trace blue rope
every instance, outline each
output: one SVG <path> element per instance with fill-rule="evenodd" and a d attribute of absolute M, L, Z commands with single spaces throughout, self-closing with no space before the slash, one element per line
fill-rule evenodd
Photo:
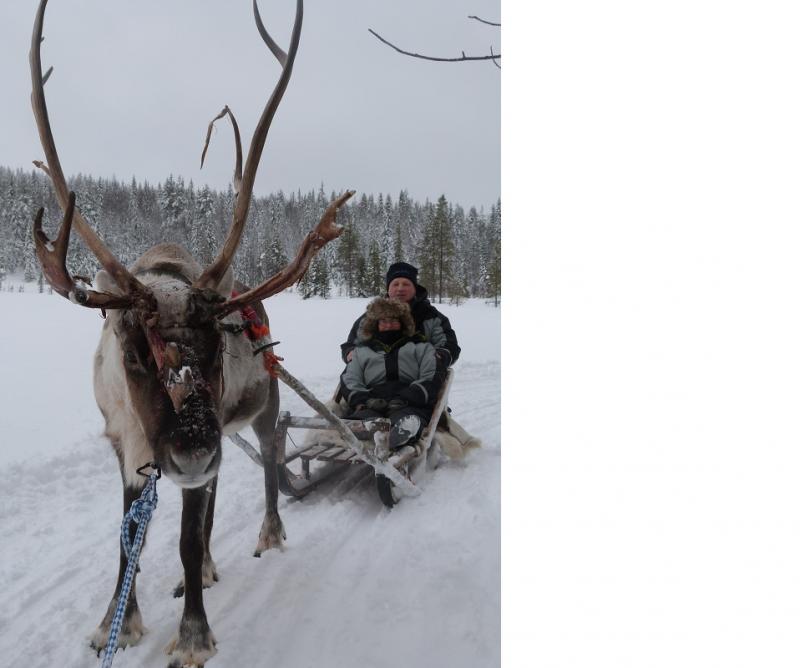
<path fill-rule="evenodd" d="M 118 645 L 118 638 L 121 628 L 127 603 L 132 586 L 147 526 L 155 509 L 158 499 L 156 488 L 156 480 L 160 476 L 160 472 L 149 474 L 147 482 L 139 498 L 134 501 L 123 519 L 121 527 L 121 540 L 128 562 L 118 600 L 117 606 L 110 627 L 109 637 L 106 646 L 101 668 L 110 668 Z M 129 528 L 132 521 L 138 524 L 133 544 L 131 545 L 129 535 Z"/>

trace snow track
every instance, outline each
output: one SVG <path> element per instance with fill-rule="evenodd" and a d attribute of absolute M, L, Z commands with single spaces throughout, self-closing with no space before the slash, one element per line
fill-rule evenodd
<path fill-rule="evenodd" d="M 464 358 L 459 364 L 449 403 L 462 425 L 484 441 L 484 448 L 471 453 L 465 463 L 443 462 L 437 470 L 419 476 L 423 494 L 388 510 L 379 501 L 372 475 L 355 466 L 302 501 L 281 497 L 280 508 L 288 536 L 285 551 L 266 551 L 259 560 L 252 557 L 264 511 L 262 471 L 231 443 L 225 440 L 211 549 L 221 580 L 204 594 L 209 621 L 218 642 L 218 653 L 208 667 L 259 666 L 336 667 L 360 665 L 372 668 L 454 666 L 482 668 L 499 665 L 500 581 L 500 360 Z M 3 539 L 0 545 L 0 666 L 31 667 L 59 665 L 80 668 L 99 665 L 86 640 L 105 612 L 116 579 L 122 498 L 116 459 L 100 434 L 99 414 L 88 437 L 85 416 L 94 403 L 90 394 L 77 396 L 79 419 L 66 425 L 66 442 L 32 458 L 16 452 L 0 473 L 0 529 Z M 147 632 L 138 646 L 117 654 L 115 668 L 168 665 L 163 650 L 176 630 L 184 603 L 170 594 L 182 575 L 178 551 L 181 494 L 170 481 L 159 481 L 159 504 L 148 532 L 136 590 Z M 293 366 L 288 354 L 286 364 L 319 396 L 328 396 L 337 381 L 337 360 L 327 362 L 321 373 Z M 475 322 L 482 318 L 481 333 L 499 343 L 499 313 L 475 303 Z M 90 320 L 89 343 L 63 372 L 90 374 L 86 352 L 94 347 L 97 322 Z M 288 295 L 279 306 L 296 311 L 330 308 L 330 302 L 302 302 Z M 467 341 L 471 311 L 464 307 L 446 311 Z M 330 329 L 344 333 L 361 305 L 349 299 L 343 316 Z M 309 415 L 298 398 L 282 387 L 282 409 Z M 4 423 L 27 409 L 4 400 Z M 25 295 L 32 308 L 46 297 Z M 275 323 L 288 321 L 270 312 Z M 50 298 L 48 308 L 62 305 Z"/>

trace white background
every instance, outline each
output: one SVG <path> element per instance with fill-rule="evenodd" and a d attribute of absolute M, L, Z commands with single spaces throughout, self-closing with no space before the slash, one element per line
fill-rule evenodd
<path fill-rule="evenodd" d="M 798 419 L 800 402 L 798 228 L 799 124 L 797 8 L 789 2 L 650 2 L 547 2 L 530 11 L 517 2 L 504 5 L 504 272 L 503 539 L 504 666 L 796 666 L 800 661 L 796 632 L 800 618 L 800 517 Z"/>

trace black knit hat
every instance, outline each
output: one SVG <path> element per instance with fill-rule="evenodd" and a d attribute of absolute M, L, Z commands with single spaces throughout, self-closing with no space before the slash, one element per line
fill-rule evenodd
<path fill-rule="evenodd" d="M 406 278 L 412 282 L 417 287 L 417 278 L 418 272 L 417 268 L 405 262 L 398 262 L 391 265 L 388 270 L 386 276 L 386 287 L 396 278 L 401 277 Z"/>

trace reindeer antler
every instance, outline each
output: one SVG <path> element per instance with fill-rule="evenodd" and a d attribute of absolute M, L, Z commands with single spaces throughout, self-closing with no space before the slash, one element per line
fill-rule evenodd
<path fill-rule="evenodd" d="M 50 176 L 58 202 L 65 213 L 65 221 L 58 238 L 62 241 L 65 253 L 68 240 L 69 231 L 73 223 L 91 251 L 121 289 L 129 298 L 125 301 L 126 306 L 139 298 L 150 302 L 152 298 L 150 291 L 133 276 L 106 246 L 80 213 L 74 206 L 74 201 L 70 209 L 71 198 L 57 152 L 50 125 L 44 91 L 44 83 L 53 71 L 51 66 L 46 75 L 42 75 L 40 48 L 42 40 L 43 23 L 47 0 L 41 0 L 35 19 L 29 58 L 32 83 L 31 101 L 43 150 L 47 161 L 46 165 L 38 161 L 34 163 Z M 60 267 L 54 268 L 50 266 L 50 274 L 45 272 L 49 282 L 51 274 L 61 283 L 53 286 L 61 295 L 68 296 L 62 290 L 66 289 L 65 280 L 72 280 L 64 267 L 63 276 Z M 39 218 L 39 228 L 34 233 L 36 239 L 43 235 Z M 112 306 L 108 303 L 104 308 L 120 308 L 123 306 Z M 83 305 L 97 307 L 91 303 L 90 299 Z M 66 230 L 66 237 L 62 238 L 62 234 Z M 99 295 L 105 293 L 93 293 Z"/>
<path fill-rule="evenodd" d="M 127 294 L 120 296 L 92 290 L 79 286 L 66 268 L 66 258 L 75 208 L 75 193 L 70 191 L 62 224 L 55 240 L 51 241 L 42 230 L 42 223 L 44 208 L 39 208 L 34 222 L 33 233 L 35 252 L 48 282 L 57 293 L 73 302 L 87 307 L 108 309 L 129 307 L 133 302 L 132 296 Z"/>
<path fill-rule="evenodd" d="M 282 71 L 278 81 L 264 109 L 253 134 L 243 172 L 241 189 L 236 199 L 232 223 L 222 249 L 215 259 L 194 283 L 195 289 L 216 288 L 230 265 L 241 239 L 249 210 L 257 170 L 271 123 L 290 79 L 295 58 L 298 49 L 303 17 L 303 0 L 297 0 L 295 18 L 288 53 L 284 53 L 269 35 L 262 23 L 256 1 L 253 0 L 254 13 L 259 31 L 268 47 L 282 65 Z"/>
<path fill-rule="evenodd" d="M 353 195 L 355 191 L 345 191 L 341 196 L 329 204 L 316 227 L 308 233 L 301 244 L 293 261 L 277 273 L 258 286 L 218 306 L 218 317 L 223 317 L 247 304 L 267 298 L 280 292 L 300 280 L 307 270 L 313 258 L 325 244 L 339 237 L 345 229 L 336 223 L 336 215 L 339 209 Z"/>
<path fill-rule="evenodd" d="M 234 191 L 238 195 L 241 187 L 242 175 L 242 151 L 240 134 L 238 124 L 232 112 L 227 105 L 223 109 L 209 124 L 203 151 L 201 157 L 201 169 L 202 169 L 210 141 L 214 123 L 225 115 L 229 116 L 233 128 L 234 134 L 236 153 L 236 160 L 234 174 Z"/>

